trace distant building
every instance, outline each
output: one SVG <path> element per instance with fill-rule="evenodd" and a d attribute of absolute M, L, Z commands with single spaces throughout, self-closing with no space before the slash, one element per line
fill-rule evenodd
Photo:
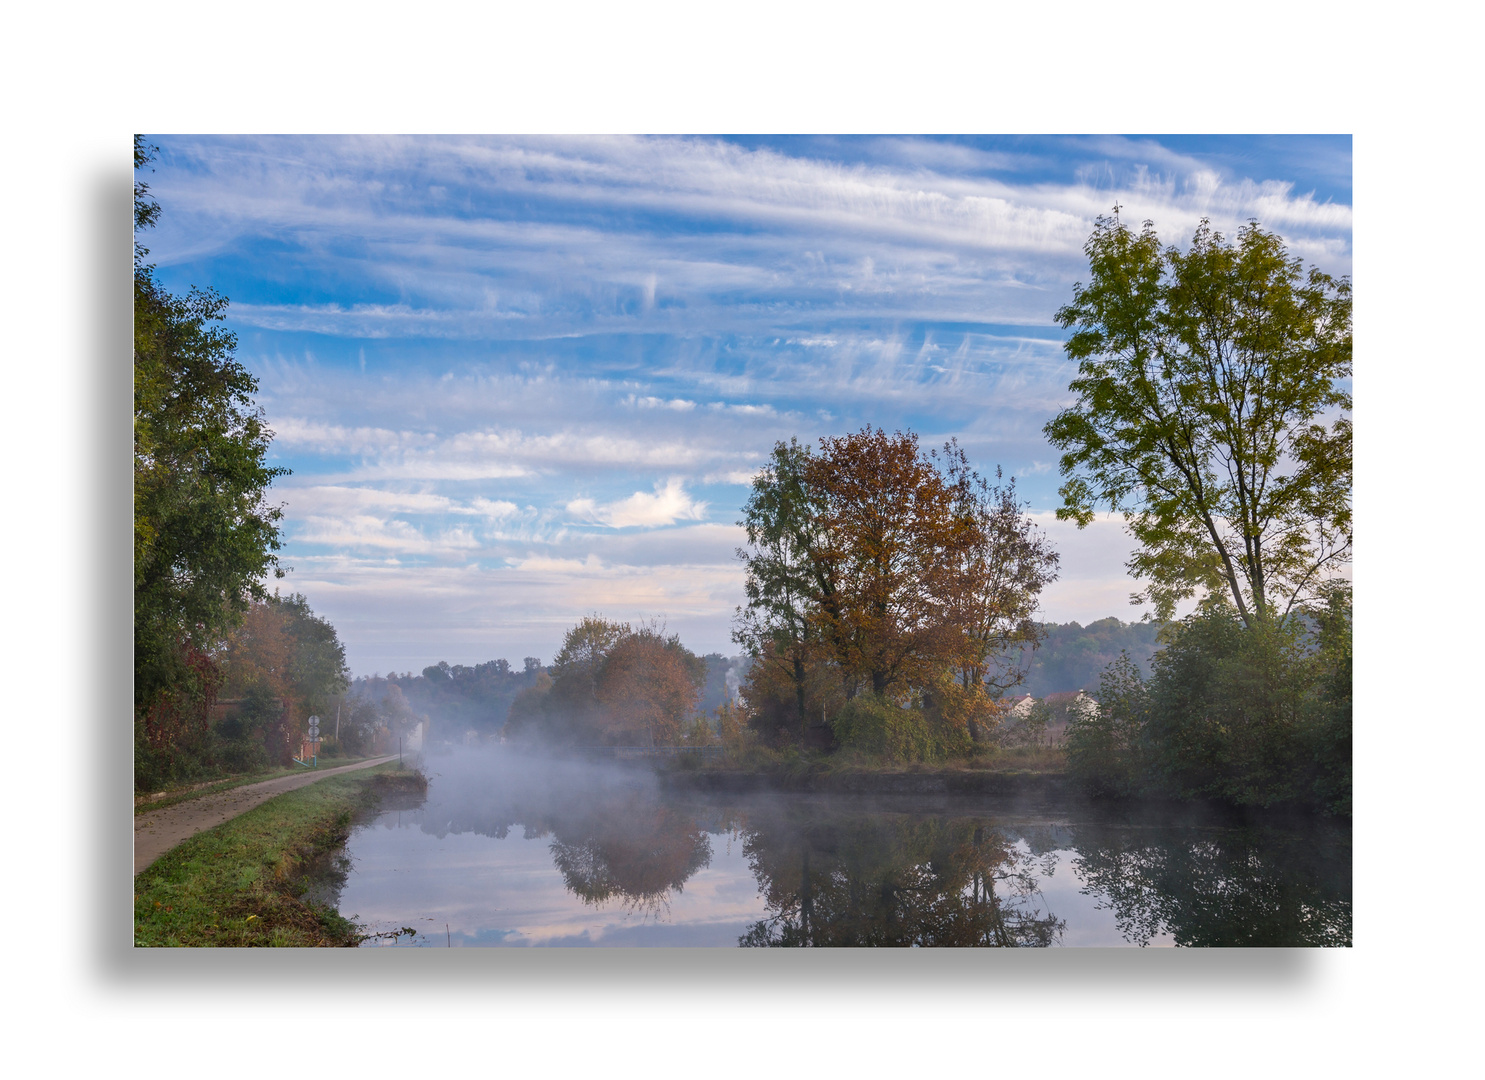
<path fill-rule="evenodd" d="M 1004 703 L 1007 707 L 1006 717 L 1010 720 L 1023 720 L 1029 715 L 1036 699 L 1028 693 L 1004 699 Z"/>

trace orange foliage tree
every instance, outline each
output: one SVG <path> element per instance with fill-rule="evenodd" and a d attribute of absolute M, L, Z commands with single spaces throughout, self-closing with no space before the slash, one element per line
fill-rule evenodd
<path fill-rule="evenodd" d="M 251 712 L 251 727 L 261 738 L 271 760 L 287 762 L 310 714 L 323 709 L 347 687 L 343 648 L 332 625 L 312 613 L 304 597 L 296 594 L 252 603 L 219 651 L 218 662 L 223 678 L 222 697 Z"/>
<path fill-rule="evenodd" d="M 739 610 L 734 636 L 755 659 L 746 696 L 769 732 L 780 726 L 784 686 L 791 687 L 801 737 L 813 726 L 826 727 L 832 698 L 844 703 L 862 692 L 931 710 L 939 720 L 975 732 L 994 723 L 994 696 L 1023 677 L 1011 658 L 1038 639 L 1034 614 L 1041 588 L 1056 577 L 1057 558 L 1015 500 L 1014 484 L 991 483 L 974 472 L 956 442 L 925 455 L 912 432 L 888 433 L 868 426 L 858 433 L 820 439 L 818 453 L 795 442 L 777 444 L 743 511 L 749 546 L 738 552 L 746 567 L 747 608 Z M 838 683 L 838 695 L 820 687 L 822 670 Z"/>
<path fill-rule="evenodd" d="M 677 635 L 667 636 L 653 628 L 643 628 L 620 639 L 606 655 L 598 681 L 597 696 L 603 707 L 603 724 L 606 736 L 616 740 L 639 738 L 656 745 L 673 745 L 679 742 L 683 730 L 695 714 L 706 677 L 705 662 L 682 646 Z"/>
<path fill-rule="evenodd" d="M 569 630 L 552 668 L 551 680 L 539 682 L 522 693 L 512 705 L 506 729 L 507 737 L 579 745 L 640 743 L 663 745 L 675 744 L 695 717 L 706 678 L 706 662 L 682 645 L 677 635 L 667 635 L 656 625 L 637 629 L 591 614 Z"/>

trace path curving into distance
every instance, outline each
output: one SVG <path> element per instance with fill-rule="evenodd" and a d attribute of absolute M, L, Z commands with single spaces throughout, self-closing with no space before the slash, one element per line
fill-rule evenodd
<path fill-rule="evenodd" d="M 196 834 L 237 816 L 280 794 L 340 773 L 373 767 L 395 759 L 397 755 L 391 754 L 339 767 L 312 771 L 247 785 L 164 808 L 135 815 L 134 852 L 134 872 L 136 876 L 166 852 Z"/>

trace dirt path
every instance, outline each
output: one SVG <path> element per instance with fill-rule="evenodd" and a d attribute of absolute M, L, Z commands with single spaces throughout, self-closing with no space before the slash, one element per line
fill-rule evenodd
<path fill-rule="evenodd" d="M 248 810 L 279 794 L 307 785 L 325 777 L 378 765 L 395 759 L 397 755 L 387 755 L 335 768 L 317 770 L 247 785 L 164 808 L 135 815 L 134 853 L 134 875 L 138 874 L 166 852 L 198 832 L 211 828 Z"/>

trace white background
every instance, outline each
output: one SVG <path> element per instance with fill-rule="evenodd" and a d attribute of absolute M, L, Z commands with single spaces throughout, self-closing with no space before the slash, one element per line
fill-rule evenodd
<path fill-rule="evenodd" d="M 1479 304 L 1470 300 L 1478 229 L 1478 15 L 1428 3 L 1393 12 L 1294 2 L 1194 8 L 1148 4 L 1061 4 L 1041 16 L 979 4 L 572 4 L 543 6 L 271 3 L 214 7 L 165 2 L 147 6 L 36 5 L 7 13 L 5 206 L 11 230 L 5 277 L 6 594 L 12 837 L 4 893 L 7 1047 L 14 1076 L 77 1069 L 111 1075 L 385 1074 L 916 1074 L 948 1068 L 1061 1075 L 1430 1073 L 1464 1064 L 1477 1009 L 1477 860 L 1471 856 L 1481 709 L 1470 676 L 1481 615 L 1476 573 Z M 427 131 L 1354 132 L 1356 169 L 1358 642 L 1355 949 L 1340 953 L 780 954 L 506 955 L 385 951 L 287 955 L 134 954 L 128 949 L 129 641 L 129 142 L 132 131 Z"/>

